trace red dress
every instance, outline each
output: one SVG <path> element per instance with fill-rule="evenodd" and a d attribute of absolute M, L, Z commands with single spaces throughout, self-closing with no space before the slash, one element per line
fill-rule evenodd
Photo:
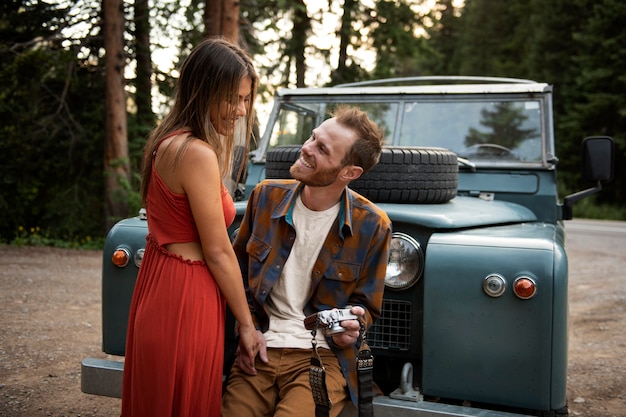
<path fill-rule="evenodd" d="M 219 417 L 221 400 L 225 315 L 225 301 L 205 261 L 189 261 L 167 251 L 162 247 L 168 243 L 200 241 L 186 194 L 174 194 L 161 179 L 153 166 L 147 201 L 148 231 L 146 250 L 138 275 L 130 308 L 123 379 L 122 417 L 151 417 L 160 416 Z M 226 225 L 231 225 L 235 215 L 234 203 L 222 184 L 222 202 Z"/>

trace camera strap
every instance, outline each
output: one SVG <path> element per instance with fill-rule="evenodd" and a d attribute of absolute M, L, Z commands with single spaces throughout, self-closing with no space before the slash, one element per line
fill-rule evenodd
<path fill-rule="evenodd" d="M 366 333 L 364 325 L 360 319 L 360 331 L 361 345 L 357 357 L 358 392 L 358 413 L 359 417 L 373 417 L 373 368 L 374 358 L 369 347 L 366 342 Z"/>
<path fill-rule="evenodd" d="M 317 349 L 316 335 L 319 324 L 319 319 L 316 319 L 315 323 L 311 331 L 312 337 L 312 354 L 310 364 L 309 378 L 313 397 L 315 404 L 315 417 L 328 417 L 330 408 L 332 404 L 328 396 L 326 384 L 326 373 Z"/>
<path fill-rule="evenodd" d="M 373 417 L 373 365 L 374 359 L 365 338 L 365 328 L 360 319 L 360 332 L 361 346 L 357 355 L 358 389 L 358 413 L 359 417 Z M 328 396 L 325 378 L 326 378 L 326 372 L 318 352 L 316 336 L 319 323 L 317 319 L 311 331 L 312 337 L 312 357 L 311 357 L 309 378 L 313 397 L 316 406 L 315 413 L 315 417 L 328 417 L 332 404 Z"/>

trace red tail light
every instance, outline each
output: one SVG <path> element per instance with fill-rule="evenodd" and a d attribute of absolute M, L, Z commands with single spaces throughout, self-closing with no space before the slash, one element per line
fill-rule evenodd
<path fill-rule="evenodd" d="M 124 267 L 129 264 L 130 257 L 130 253 L 128 249 L 124 248 L 119 248 L 114 251 L 114 252 L 112 256 L 112 263 L 118 267 Z"/>
<path fill-rule="evenodd" d="M 522 299 L 529 299 L 535 296 L 537 289 L 535 281 L 529 277 L 523 276 L 516 279 L 513 284 L 513 290 L 516 296 Z"/>

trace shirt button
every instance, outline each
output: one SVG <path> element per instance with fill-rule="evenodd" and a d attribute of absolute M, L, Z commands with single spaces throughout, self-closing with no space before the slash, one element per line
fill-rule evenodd
<path fill-rule="evenodd" d="M 338 273 L 338 277 L 341 278 L 342 277 L 342 273 Z"/>
<path fill-rule="evenodd" d="M 315 271 L 315 275 L 318 276 L 320 275 L 320 271 L 318 270 L 319 271 Z"/>

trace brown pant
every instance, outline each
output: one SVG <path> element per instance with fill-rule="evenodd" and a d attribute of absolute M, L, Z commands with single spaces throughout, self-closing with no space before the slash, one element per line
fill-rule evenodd
<path fill-rule="evenodd" d="M 222 402 L 222 417 L 301 417 L 315 416 L 315 406 L 312 395 L 309 380 L 309 373 L 311 354 L 311 349 L 290 349 L 268 348 L 268 356 L 269 362 L 265 364 L 257 358 L 255 365 L 258 374 L 254 376 L 247 375 L 239 369 L 236 362 L 232 367 L 227 387 Z M 324 367 L 326 371 L 326 383 L 329 397 L 332 404 L 329 417 L 336 417 L 350 400 L 348 394 L 346 382 L 337 359 L 333 352 L 327 349 L 318 349 Z"/>

